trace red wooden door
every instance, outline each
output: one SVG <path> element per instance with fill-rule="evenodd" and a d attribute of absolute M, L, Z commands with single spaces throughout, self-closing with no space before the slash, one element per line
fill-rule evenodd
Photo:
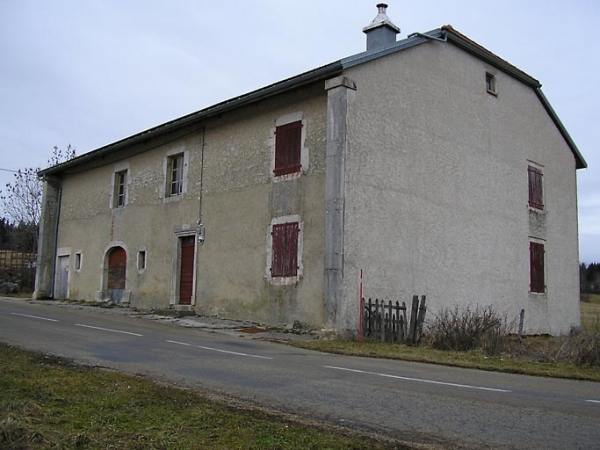
<path fill-rule="evenodd" d="M 189 236 L 187 237 L 181 238 L 181 258 L 179 284 L 180 282 L 179 291 L 179 303 L 183 305 L 190 305 L 193 292 L 194 266 L 195 238 L 194 236 Z"/>
<path fill-rule="evenodd" d="M 119 289 L 125 289 L 126 281 L 126 253 L 124 249 L 120 247 L 115 247 L 110 253 L 108 257 L 108 281 L 107 286 L 108 290 Z"/>

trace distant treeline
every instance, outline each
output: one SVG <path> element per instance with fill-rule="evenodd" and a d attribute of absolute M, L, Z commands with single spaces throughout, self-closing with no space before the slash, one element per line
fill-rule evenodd
<path fill-rule="evenodd" d="M 37 253 L 37 225 L 19 224 L 10 223 L 6 218 L 0 218 L 0 250 L 11 250 L 16 252 L 31 253 Z"/>
<path fill-rule="evenodd" d="M 581 293 L 592 294 L 600 294 L 600 263 L 592 263 L 586 266 L 586 263 L 581 263 L 579 273 L 580 271 L 580 289 Z"/>

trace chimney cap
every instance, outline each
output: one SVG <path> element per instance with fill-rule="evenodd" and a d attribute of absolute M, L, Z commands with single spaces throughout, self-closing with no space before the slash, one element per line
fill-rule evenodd
<path fill-rule="evenodd" d="M 395 25 L 389 18 L 387 15 L 386 10 L 388 6 L 386 3 L 380 3 L 376 5 L 378 9 L 378 14 L 368 26 L 364 27 L 362 31 L 366 33 L 373 29 L 381 27 L 388 27 L 397 33 L 401 32 L 400 28 Z"/>

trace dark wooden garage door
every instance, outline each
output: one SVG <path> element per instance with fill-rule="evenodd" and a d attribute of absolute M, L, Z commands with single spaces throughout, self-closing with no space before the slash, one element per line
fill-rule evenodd
<path fill-rule="evenodd" d="M 118 289 L 125 289 L 126 279 L 126 253 L 124 249 L 120 247 L 115 247 L 110 253 L 108 259 L 108 282 L 107 286 L 109 290 Z"/>
<path fill-rule="evenodd" d="M 195 240 L 195 236 L 189 236 L 187 237 L 181 238 L 181 251 L 180 282 L 180 304 L 185 305 L 190 305 L 193 292 L 194 264 Z"/>

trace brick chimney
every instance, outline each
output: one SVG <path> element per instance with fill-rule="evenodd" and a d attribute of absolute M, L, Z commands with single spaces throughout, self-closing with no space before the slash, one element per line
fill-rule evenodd
<path fill-rule="evenodd" d="M 396 42 L 396 35 L 400 32 L 400 28 L 393 24 L 387 15 L 386 12 L 388 5 L 384 3 L 377 4 L 378 13 L 374 20 L 367 27 L 363 28 L 363 32 L 367 35 L 367 51 L 380 50 L 387 47 Z"/>

